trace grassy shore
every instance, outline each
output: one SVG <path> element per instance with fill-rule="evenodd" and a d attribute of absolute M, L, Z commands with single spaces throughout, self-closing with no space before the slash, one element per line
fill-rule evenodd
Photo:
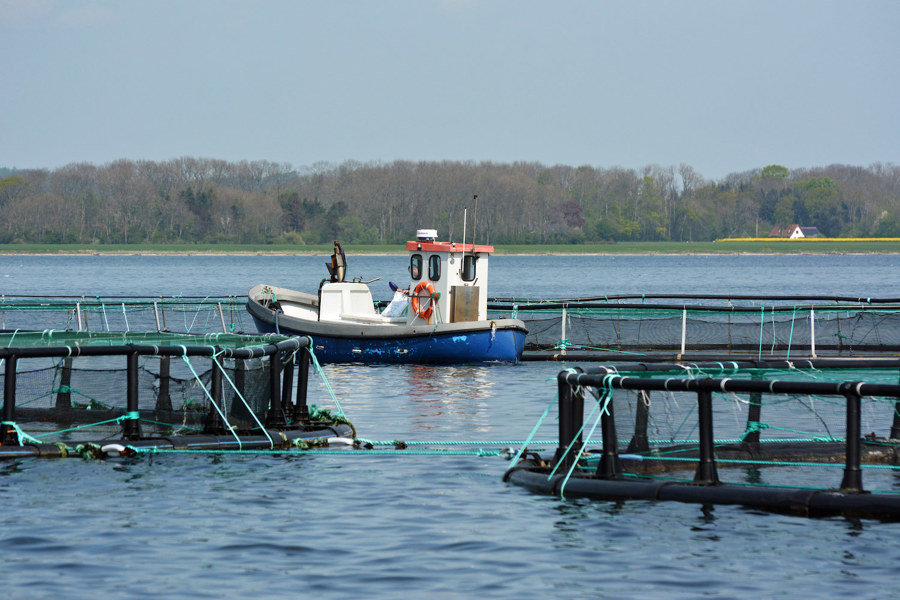
<path fill-rule="evenodd" d="M 759 238 L 718 240 L 713 242 L 622 242 L 606 244 L 548 245 L 499 245 L 495 247 L 496 254 L 879 254 L 900 253 L 900 238 L 880 239 L 828 239 L 784 240 Z M 333 244 L 303 245 L 280 244 L 262 245 L 214 244 L 119 244 L 97 245 L 61 244 L 0 244 L 0 254 L 241 254 L 303 254 L 326 255 L 331 253 Z M 351 245 L 345 245 L 345 251 L 351 254 L 405 254 L 403 245 Z"/>

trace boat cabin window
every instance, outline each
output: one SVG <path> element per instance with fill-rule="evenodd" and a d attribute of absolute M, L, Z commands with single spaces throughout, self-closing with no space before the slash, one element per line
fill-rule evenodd
<path fill-rule="evenodd" d="M 462 281 L 473 281 L 476 277 L 476 255 L 468 254 L 463 256 L 461 274 Z"/>
<path fill-rule="evenodd" d="M 441 274 L 441 257 L 438 255 L 432 255 L 429 257 L 428 270 L 428 276 L 429 280 L 434 281 L 439 281 Z"/>
<path fill-rule="evenodd" d="M 410 258 L 410 264 L 409 268 L 410 276 L 412 280 L 420 280 L 422 276 L 423 258 L 421 254 L 413 254 Z"/>

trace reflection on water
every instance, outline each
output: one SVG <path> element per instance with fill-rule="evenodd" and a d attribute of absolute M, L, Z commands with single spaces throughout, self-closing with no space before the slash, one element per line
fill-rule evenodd
<path fill-rule="evenodd" d="M 447 432 L 440 437 L 450 438 L 461 430 L 468 436 L 492 431 L 491 406 L 497 395 L 497 373 L 495 367 L 483 365 L 324 365 L 323 372 L 348 418 L 355 423 L 373 423 L 384 424 L 384 419 L 376 419 L 374 413 L 391 411 L 393 430 L 383 432 L 390 438 L 422 432 L 438 433 Z M 328 390 L 322 381 L 312 380 L 309 403 L 327 405 L 330 399 L 322 395 Z M 360 436 L 373 438 L 372 432 L 360 431 Z"/>

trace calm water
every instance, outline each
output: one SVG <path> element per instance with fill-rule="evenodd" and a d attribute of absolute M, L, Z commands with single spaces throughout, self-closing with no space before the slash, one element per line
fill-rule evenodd
<path fill-rule="evenodd" d="M 166 455 L 132 461 L 28 460 L 0 464 L 0 579 L 9 598 L 156 597 L 237 598 L 270 596 L 482 598 L 777 597 L 890 597 L 896 594 L 900 525 L 832 519 L 814 521 L 725 507 L 709 510 L 681 504 L 565 502 L 535 495 L 500 482 L 508 462 L 496 456 L 427 456 L 412 449 L 404 456 Z M 627 293 L 831 294 L 870 297 L 900 297 L 900 256 L 505 257 L 491 259 L 492 296 L 555 297 Z M 360 437 L 373 440 L 454 441 L 486 442 L 524 440 L 553 394 L 558 364 L 529 363 L 483 367 L 329 366 L 324 371 Z M 324 257 L 0 257 L 0 293 L 48 295 L 243 295 L 255 282 L 314 289 L 324 274 Z M 389 298 L 388 280 L 406 273 L 404 257 L 350 257 L 350 276 L 385 277 L 372 286 Z M 326 404 L 324 384 L 312 388 L 312 402 Z M 538 438 L 555 438 L 555 421 Z"/>

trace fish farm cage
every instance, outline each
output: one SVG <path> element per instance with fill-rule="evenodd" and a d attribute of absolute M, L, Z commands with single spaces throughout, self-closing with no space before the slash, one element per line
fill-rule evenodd
<path fill-rule="evenodd" d="M 330 438 L 356 435 L 338 407 L 335 414 L 306 403 L 311 356 L 309 338 L 268 335 L 72 332 L 47 331 L 0 333 L 0 360 L 3 389 L 2 422 L 0 426 L 0 459 L 22 457 L 115 456 L 171 450 L 216 450 L 283 449 L 321 445 Z"/>
<path fill-rule="evenodd" d="M 525 360 L 618 360 L 631 357 L 668 355 L 672 360 L 690 357 L 730 355 L 751 358 L 841 356 L 894 353 L 900 352 L 900 298 L 888 299 L 811 296 L 671 295 L 626 295 L 539 301 L 512 298 L 492 299 L 488 306 L 492 314 L 508 314 L 523 321 L 528 329 Z"/>
<path fill-rule="evenodd" d="M 246 310 L 246 298 L 233 296 L 197 297 L 183 296 L 169 297 L 115 296 L 44 296 L 2 295 L 0 299 L 0 329 L 7 331 L 40 331 L 47 330 L 89 332 L 163 332 L 196 334 L 219 333 L 240 333 L 256 332 Z"/>
<path fill-rule="evenodd" d="M 549 299 L 489 298 L 488 318 L 512 317 L 522 320 L 528 330 L 523 360 L 608 361 L 631 357 L 667 357 L 671 360 L 694 359 L 725 354 L 748 359 L 864 355 L 900 353 L 900 298 L 857 298 L 833 296 L 649 295 L 635 294 L 585 298 Z M 107 332 L 236 333 L 253 333 L 257 330 L 246 308 L 246 297 L 17 296 L 0 295 L 0 329 L 7 331 L 38 331 L 47 330 Z M 388 301 L 376 301 L 382 308 Z"/>
<path fill-rule="evenodd" d="M 558 446 L 553 455 L 541 456 L 527 448 L 551 411 L 552 403 L 520 449 L 503 479 L 532 491 L 562 497 L 621 502 L 633 500 L 676 501 L 708 505 L 731 504 L 758 510 L 813 517 L 842 516 L 900 521 L 900 360 L 894 358 L 828 358 L 811 361 L 720 361 L 705 363 L 619 363 L 589 369 L 569 368 L 557 376 Z"/>

